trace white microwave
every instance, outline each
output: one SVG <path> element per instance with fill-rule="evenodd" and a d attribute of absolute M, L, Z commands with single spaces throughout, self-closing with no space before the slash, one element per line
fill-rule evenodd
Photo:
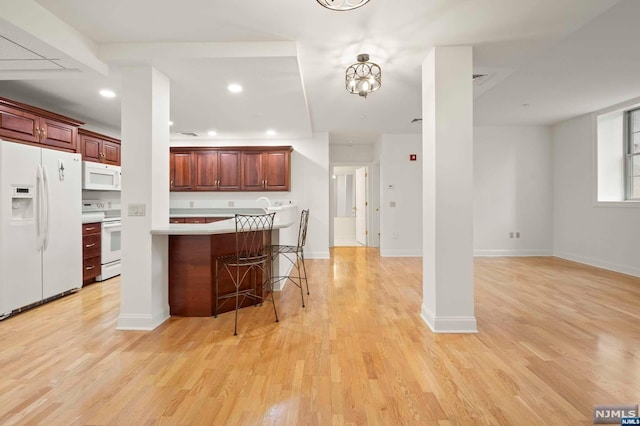
<path fill-rule="evenodd" d="M 82 188 L 86 190 L 104 190 L 117 191 L 121 190 L 121 167 L 92 162 L 83 161 L 83 176 L 82 180 L 83 184 Z"/>

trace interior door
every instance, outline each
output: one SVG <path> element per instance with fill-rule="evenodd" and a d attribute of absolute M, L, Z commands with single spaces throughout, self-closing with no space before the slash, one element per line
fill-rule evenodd
<path fill-rule="evenodd" d="M 356 239 L 358 243 L 367 246 L 367 211 L 366 188 L 366 182 L 367 174 L 366 167 L 362 167 L 355 170 L 355 194 L 356 206 L 355 217 Z"/>

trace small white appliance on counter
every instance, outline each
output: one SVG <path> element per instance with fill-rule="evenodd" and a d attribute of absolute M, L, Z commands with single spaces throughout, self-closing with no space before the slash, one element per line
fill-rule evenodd
<path fill-rule="evenodd" d="M 121 191 L 121 167 L 110 165 L 86 161 L 82 161 L 82 189 L 89 190 L 116 191 Z"/>
<path fill-rule="evenodd" d="M 0 318 L 68 292 L 82 287 L 81 176 L 81 155 L 69 153 L 0 140 Z"/>
<path fill-rule="evenodd" d="M 82 213 L 84 218 L 96 217 L 102 219 L 97 221 L 101 221 L 101 272 L 95 281 L 103 281 L 121 274 L 121 215 L 120 204 L 116 202 L 108 200 L 82 200 Z M 85 219 L 84 222 L 91 219 Z"/>

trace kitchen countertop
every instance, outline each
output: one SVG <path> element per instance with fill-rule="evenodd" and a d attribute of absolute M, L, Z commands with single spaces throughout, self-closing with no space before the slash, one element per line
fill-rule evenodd
<path fill-rule="evenodd" d="M 156 235 L 209 235 L 231 233 L 235 233 L 235 220 L 234 218 L 206 224 L 169 224 L 165 226 L 151 229 L 151 234 Z M 278 229 L 290 227 L 296 223 L 296 219 L 286 219 L 282 220 L 276 215 L 274 220 L 273 229 Z"/>

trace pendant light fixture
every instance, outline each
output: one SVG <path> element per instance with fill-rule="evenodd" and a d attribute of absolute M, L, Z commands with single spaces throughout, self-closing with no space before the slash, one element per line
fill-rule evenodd
<path fill-rule="evenodd" d="M 317 2 L 326 8 L 333 10 L 340 11 L 345 11 L 355 9 L 360 7 L 364 5 L 371 0 L 317 0 Z"/>
<path fill-rule="evenodd" d="M 345 75 L 347 91 L 352 94 L 357 94 L 362 97 L 366 98 L 368 94 L 379 89 L 381 86 L 381 70 L 380 66 L 369 61 L 369 54 L 359 54 L 357 57 L 358 63 L 353 64 L 348 67 Z"/>

